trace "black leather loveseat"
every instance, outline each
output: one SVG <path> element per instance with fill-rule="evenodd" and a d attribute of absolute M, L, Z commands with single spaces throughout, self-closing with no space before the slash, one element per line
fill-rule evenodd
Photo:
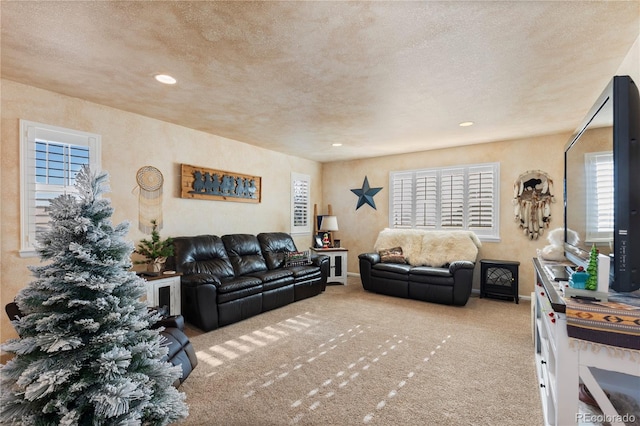
<path fill-rule="evenodd" d="M 174 238 L 176 272 L 182 273 L 181 280 L 182 314 L 188 322 L 205 331 L 215 329 L 288 304 L 293 302 L 320 294 L 325 289 L 329 270 L 329 257 L 319 256 L 302 259 L 291 236 L 285 233 L 233 234 L 221 236 L 207 235 Z"/>
<path fill-rule="evenodd" d="M 414 266 L 404 263 L 382 263 L 378 253 L 364 253 L 359 255 L 360 271 L 363 289 L 377 293 L 437 303 L 464 306 L 467 302 L 471 293 L 474 267 L 476 263 L 468 261 L 457 261 L 442 267 Z"/>
<path fill-rule="evenodd" d="M 471 294 L 474 268 L 480 242 L 476 235 L 468 231 L 435 231 L 396 229 L 381 230 L 374 248 L 378 251 L 359 254 L 359 267 L 363 289 L 376 293 L 437 303 L 462 306 L 466 304 Z"/>

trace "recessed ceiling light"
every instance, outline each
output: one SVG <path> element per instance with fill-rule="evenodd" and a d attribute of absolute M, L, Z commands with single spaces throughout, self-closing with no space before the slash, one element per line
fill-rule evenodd
<path fill-rule="evenodd" d="M 343 146 L 342 145 L 342 143 L 333 143 L 332 146 L 337 147 Z"/>
<path fill-rule="evenodd" d="M 465 121 L 465 122 L 458 123 L 460 127 L 468 127 L 474 125 L 474 122 L 472 121 Z"/>
<path fill-rule="evenodd" d="M 163 74 L 157 74 L 159 75 L 155 75 L 155 79 L 159 82 L 164 83 L 162 84 L 167 84 L 171 85 L 177 83 L 176 79 L 169 75 Z"/>

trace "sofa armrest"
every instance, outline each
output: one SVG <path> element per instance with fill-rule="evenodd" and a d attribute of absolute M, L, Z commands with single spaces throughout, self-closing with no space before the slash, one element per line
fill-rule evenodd
<path fill-rule="evenodd" d="M 453 304 L 459 306 L 464 306 L 467 302 L 471 293 L 473 281 L 473 275 L 475 264 L 474 262 L 466 261 L 454 261 L 449 266 L 449 271 L 454 277 L 453 300 Z"/>
<path fill-rule="evenodd" d="M 177 315 L 175 316 L 171 316 L 161 319 L 151 326 L 152 330 L 153 329 L 161 327 L 168 328 L 176 328 L 184 331 L 184 317 L 181 315 Z"/>
<path fill-rule="evenodd" d="M 454 261 L 456 262 L 452 262 L 449 266 L 449 270 L 452 275 L 455 275 L 456 271 L 463 269 L 469 269 L 473 270 L 475 266 L 476 265 L 472 262 L 468 261 Z"/>
<path fill-rule="evenodd" d="M 369 262 L 373 265 L 378 263 L 381 261 L 379 253 L 363 253 L 359 255 L 359 259 L 364 260 Z"/>
<path fill-rule="evenodd" d="M 311 259 L 312 265 L 321 267 L 324 263 L 329 262 L 330 258 L 326 255 L 318 254 L 320 255 L 312 255 L 310 259 Z"/>
<path fill-rule="evenodd" d="M 217 289 L 220 284 L 220 280 L 215 275 L 207 274 L 190 274 L 181 276 L 181 300 L 182 314 L 187 322 L 194 325 L 204 331 L 209 331 L 218 328 Z"/>
<path fill-rule="evenodd" d="M 326 255 L 321 254 L 317 254 L 311 256 L 312 265 L 319 267 L 321 272 L 321 281 L 322 291 L 324 291 L 326 287 L 327 282 L 330 271 L 330 257 Z"/>
<path fill-rule="evenodd" d="M 374 291 L 371 283 L 371 272 L 373 265 L 374 265 L 380 262 L 380 257 L 378 253 L 363 253 L 359 255 L 359 268 L 361 280 L 364 289 L 370 291 Z"/>

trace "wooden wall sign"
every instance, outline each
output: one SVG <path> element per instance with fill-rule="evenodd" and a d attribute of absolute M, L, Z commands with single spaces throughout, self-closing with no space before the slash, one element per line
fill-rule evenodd
<path fill-rule="evenodd" d="M 181 167 L 181 198 L 190 198 L 212 200 L 229 201 L 253 203 L 261 203 L 261 177 L 242 174 L 182 164 Z"/>

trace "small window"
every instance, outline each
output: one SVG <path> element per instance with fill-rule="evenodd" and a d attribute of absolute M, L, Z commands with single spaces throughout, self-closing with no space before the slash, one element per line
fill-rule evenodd
<path fill-rule="evenodd" d="M 587 215 L 586 222 L 586 242 L 593 243 L 607 243 L 611 241 L 614 229 L 614 175 L 613 152 L 605 152 L 589 153 L 585 154 L 585 173 L 587 190 L 586 193 L 586 209 Z"/>
<path fill-rule="evenodd" d="M 311 233 L 310 208 L 310 194 L 311 180 L 310 176 L 296 173 L 291 173 L 291 234 Z"/>
<path fill-rule="evenodd" d="M 390 172 L 390 228 L 414 228 L 438 230 L 471 230 L 484 240 L 499 240 L 499 163 L 488 163 L 466 166 Z"/>
<path fill-rule="evenodd" d="M 21 245 L 20 256 L 27 257 L 35 255 L 34 244 L 39 233 L 47 229 L 49 221 L 47 210 L 51 200 L 62 194 L 75 193 L 75 176 L 84 164 L 89 164 L 93 172 L 100 170 L 100 145 L 101 139 L 98 135 L 22 120 L 20 124 L 21 146 L 21 167 L 22 173 L 21 190 Z"/>

